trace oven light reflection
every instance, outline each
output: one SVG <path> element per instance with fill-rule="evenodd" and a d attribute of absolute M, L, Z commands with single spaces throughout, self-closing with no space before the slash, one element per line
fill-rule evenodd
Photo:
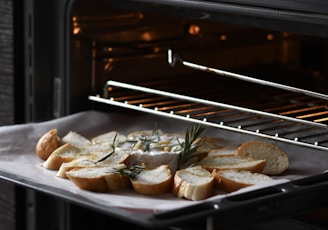
<path fill-rule="evenodd" d="M 73 26 L 73 34 L 76 35 L 80 33 L 81 32 L 81 28 L 79 27 L 77 22 L 77 18 L 75 15 L 73 18 L 72 16 Z"/>
<path fill-rule="evenodd" d="M 151 41 L 153 37 L 151 33 L 147 32 L 146 32 L 142 34 L 142 39 L 146 41 Z"/>
<path fill-rule="evenodd" d="M 200 32 L 200 27 L 197 25 L 190 25 L 188 31 L 189 34 L 194 36 L 199 34 Z"/>
<path fill-rule="evenodd" d="M 274 35 L 272 34 L 267 34 L 267 40 L 272 41 L 274 39 Z"/>
<path fill-rule="evenodd" d="M 227 39 L 227 35 L 223 34 L 221 35 L 220 36 L 220 40 L 222 41 L 226 41 Z"/>

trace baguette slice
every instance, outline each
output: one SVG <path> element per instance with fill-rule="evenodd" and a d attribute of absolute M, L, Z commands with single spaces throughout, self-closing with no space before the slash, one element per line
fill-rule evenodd
<path fill-rule="evenodd" d="M 71 144 L 77 146 L 81 146 L 88 145 L 92 144 L 91 141 L 80 134 L 74 131 L 69 131 L 61 140 L 62 144 L 70 143 Z"/>
<path fill-rule="evenodd" d="M 208 154 L 207 156 L 209 157 L 226 156 L 235 156 L 237 151 L 237 147 L 224 147 L 226 148 L 215 149 L 211 150 Z"/>
<path fill-rule="evenodd" d="M 215 150 L 229 148 L 233 148 L 237 149 L 238 147 L 239 146 L 235 143 L 229 140 L 224 139 L 219 137 L 205 137 L 202 144 L 197 148 L 196 152 L 200 154 L 208 154 L 210 151 Z"/>
<path fill-rule="evenodd" d="M 172 189 L 172 193 L 176 196 L 180 198 L 184 198 L 190 200 L 196 201 L 205 199 L 211 196 L 213 191 L 214 178 L 210 172 L 200 166 L 195 166 L 179 170 L 175 173 L 173 185 Z"/>
<path fill-rule="evenodd" d="M 109 144 L 99 143 L 101 144 L 91 144 L 80 146 L 74 146 L 76 145 L 70 143 L 66 143 L 55 150 L 48 158 L 43 164 L 43 168 L 44 167 L 51 170 L 58 170 L 61 166 L 63 163 L 70 162 L 76 159 L 84 156 L 88 156 L 92 155 L 98 159 L 100 159 L 105 156 L 112 152 L 113 150 L 112 146 Z M 95 161 L 97 161 L 96 158 Z"/>
<path fill-rule="evenodd" d="M 81 155 L 81 149 L 71 144 L 68 143 L 61 146 L 54 151 L 52 153 L 42 165 L 43 167 L 48 169 L 51 170 L 57 170 L 60 168 L 61 164 L 65 162 L 69 162 L 77 158 Z"/>
<path fill-rule="evenodd" d="M 218 187 L 227 192 L 231 192 L 239 190 L 239 189 L 254 185 L 263 182 L 272 180 L 272 178 L 264 174 L 258 173 L 253 173 L 249 171 L 242 171 L 233 169 L 229 170 L 218 170 L 214 169 L 212 172 L 213 177 L 215 178 L 216 184 Z"/>
<path fill-rule="evenodd" d="M 238 156 L 219 156 L 215 157 L 206 157 L 201 160 L 198 164 L 199 165 L 211 172 L 212 172 L 213 169 L 221 170 L 228 169 L 233 169 L 244 170 L 254 172 L 262 172 L 263 169 L 266 163 L 266 160 L 257 160 L 250 158 Z"/>
<path fill-rule="evenodd" d="M 147 195 L 158 195 L 166 193 L 170 191 L 173 179 L 173 177 L 171 171 L 168 166 L 169 165 L 162 165 L 153 169 L 145 169 L 138 174 L 135 179 L 131 179 L 131 183 L 135 191 L 136 192 L 140 194 Z"/>
<path fill-rule="evenodd" d="M 236 155 L 242 157 L 249 157 L 255 159 L 261 159 L 266 160 L 266 164 L 263 169 L 262 173 L 269 175 L 277 175 L 283 173 L 287 169 L 289 165 L 289 161 L 288 157 L 284 151 L 274 144 L 268 143 L 262 141 L 252 140 L 253 141 L 248 141 L 242 144 L 238 149 Z"/>
<path fill-rule="evenodd" d="M 124 176 L 117 172 L 118 169 L 121 169 L 127 167 L 123 164 L 114 164 L 107 166 L 102 166 L 88 167 L 72 169 L 66 173 L 68 178 L 78 187 L 85 190 L 96 192 L 108 192 L 126 188 L 130 186 L 129 178 Z"/>
<path fill-rule="evenodd" d="M 38 141 L 36 147 L 36 153 L 42 160 L 46 160 L 51 154 L 54 150 L 58 148 L 59 144 L 59 138 L 57 133 L 57 129 L 51 129 L 42 136 Z"/>
<path fill-rule="evenodd" d="M 113 144 L 116 146 L 118 146 L 126 141 L 126 136 L 121 134 L 116 131 L 109 131 L 111 132 L 104 133 L 99 135 L 92 138 L 91 141 L 93 144 L 106 143 Z M 113 143 L 114 141 L 115 138 L 115 143 Z"/>
<path fill-rule="evenodd" d="M 100 160 L 107 156 L 107 153 L 93 153 L 82 155 L 75 159 L 69 162 L 66 162 L 62 163 L 56 175 L 58 177 L 62 178 L 67 179 L 67 177 L 66 172 L 67 172 L 75 168 L 92 167 L 102 165 L 118 164 L 125 163 L 129 157 L 130 156 L 128 152 L 118 150 L 113 153 L 107 158 L 103 160 Z"/>

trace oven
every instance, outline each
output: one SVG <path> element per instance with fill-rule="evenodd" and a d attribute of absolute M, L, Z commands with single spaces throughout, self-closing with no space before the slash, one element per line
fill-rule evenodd
<path fill-rule="evenodd" d="M 55 119 L 90 110 L 120 114 L 149 114 L 182 122 L 200 123 L 233 137 L 244 139 L 257 138 L 280 143 L 293 151 L 303 151 L 315 158 L 317 154 L 325 156 L 328 150 L 328 39 L 328 3 L 321 0 L 310 1 L 276 0 L 265 2 L 253 0 L 199 1 L 153 0 L 120 1 L 104 0 L 72 0 L 50 1 L 30 0 L 23 3 L 23 41 L 24 99 L 23 113 L 25 122 L 40 122 Z M 50 190 L 19 181 L 24 186 L 18 191 L 22 194 L 20 217 L 28 229 L 43 229 L 50 224 L 56 229 L 86 229 L 97 226 L 100 230 L 111 227 L 126 228 L 207 229 L 231 228 L 236 229 L 272 229 L 282 225 L 294 229 L 311 227 L 321 229 L 325 225 L 327 200 L 323 194 L 327 192 L 327 175 L 323 174 L 294 179 L 289 183 L 243 195 L 233 197 L 220 203 L 218 211 L 216 203 L 206 203 L 145 218 L 140 221 L 135 217 L 130 220 L 122 214 L 115 215 L 100 207 L 95 207 L 82 200 L 61 196 Z M 327 161 L 328 155 L 321 160 Z M 240 222 L 233 221 L 239 218 Z"/>

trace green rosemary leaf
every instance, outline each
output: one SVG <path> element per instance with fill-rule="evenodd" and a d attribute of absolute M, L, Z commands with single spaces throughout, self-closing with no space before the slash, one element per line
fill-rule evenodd
<path fill-rule="evenodd" d="M 114 173 L 118 173 L 122 175 L 130 178 L 134 180 L 139 173 L 143 170 L 144 170 L 144 167 L 139 165 L 132 165 L 134 166 L 127 167 L 120 169 L 115 169 Z"/>
<path fill-rule="evenodd" d="M 108 158 L 115 152 L 116 144 L 115 144 L 117 136 L 117 132 L 114 137 L 113 142 L 111 145 L 113 149 L 113 151 L 112 151 L 108 154 L 96 162 L 97 163 L 98 163 L 107 159 Z M 120 141 L 116 142 L 119 143 L 119 142 Z"/>
<path fill-rule="evenodd" d="M 178 162 L 178 169 L 179 169 L 187 162 L 198 155 L 196 151 L 199 146 L 203 144 L 204 140 L 204 138 L 203 137 L 200 141 L 196 141 L 204 130 L 205 130 L 205 127 L 199 124 L 195 125 L 197 126 L 192 126 L 190 130 L 188 129 L 187 129 L 184 142 L 180 143 L 181 149 Z"/>

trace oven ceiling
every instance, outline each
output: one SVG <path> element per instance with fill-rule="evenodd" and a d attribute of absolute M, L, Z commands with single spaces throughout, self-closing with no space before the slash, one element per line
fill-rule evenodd
<path fill-rule="evenodd" d="M 259 0 L 238 0 L 208 1 L 190 0 L 186 1 L 176 0 L 133 0 L 128 3 L 132 2 L 141 3 L 140 6 L 153 12 L 159 12 L 163 11 L 173 13 L 188 15 L 200 19 L 214 20 L 229 23 L 247 26 L 291 32 L 306 35 L 324 37 L 328 37 L 328 2 L 324 0 L 273 0 L 267 1 Z M 112 4 L 123 4 L 128 1 L 119 1 L 119 3 L 115 3 L 111 0 L 106 0 Z"/>

